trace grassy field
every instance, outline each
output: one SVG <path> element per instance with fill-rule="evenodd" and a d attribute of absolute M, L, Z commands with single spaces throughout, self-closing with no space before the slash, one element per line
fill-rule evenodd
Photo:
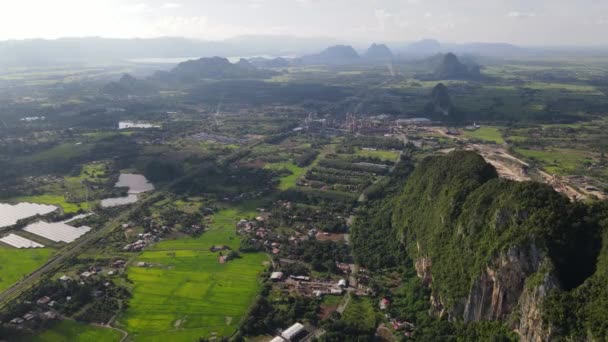
<path fill-rule="evenodd" d="M 485 126 L 473 131 L 464 130 L 464 135 L 471 138 L 476 139 L 492 142 L 499 144 L 503 144 L 505 142 L 501 133 L 498 127 Z"/>
<path fill-rule="evenodd" d="M 36 249 L 21 249 L 0 247 L 0 292 L 6 289 L 26 275 L 37 269 L 49 259 L 53 252 L 53 250 L 48 248 Z"/>
<path fill-rule="evenodd" d="M 514 148 L 515 151 L 526 158 L 531 159 L 541 164 L 542 167 L 549 173 L 561 175 L 568 175 L 583 167 L 585 162 L 592 161 L 591 157 L 586 152 L 577 150 L 565 149 L 557 149 L 541 151 L 518 148 Z"/>
<path fill-rule="evenodd" d="M 151 267 L 129 267 L 128 277 L 134 282 L 133 297 L 130 301 L 128 310 L 118 321 L 138 341 L 194 341 L 201 337 L 222 336 L 230 336 L 236 331 L 239 321 L 246 313 L 259 289 L 258 275 L 263 271 L 267 257 L 263 254 L 241 254 L 241 257 L 221 265 L 218 260 L 219 253 L 213 253 L 208 249 L 214 245 L 226 245 L 236 251 L 240 242 L 235 233 L 235 224 L 239 218 L 255 216 L 255 212 L 247 212 L 232 209 L 221 211 L 215 215 L 211 230 L 207 231 L 199 238 L 191 238 L 161 242 L 152 249 L 143 253 L 137 260 L 147 262 Z"/>
<path fill-rule="evenodd" d="M 116 330 L 95 326 L 73 321 L 64 320 L 56 323 L 48 329 L 26 341 L 30 342 L 105 342 L 120 341 L 124 337 L 122 333 Z"/>
<path fill-rule="evenodd" d="M 265 166 L 265 168 L 277 170 L 285 168 L 291 170 L 292 174 L 287 176 L 281 177 L 279 187 L 280 190 L 285 190 L 296 186 L 297 180 L 302 177 L 302 175 L 306 172 L 307 168 L 301 168 L 289 161 L 290 162 L 268 163 Z"/>

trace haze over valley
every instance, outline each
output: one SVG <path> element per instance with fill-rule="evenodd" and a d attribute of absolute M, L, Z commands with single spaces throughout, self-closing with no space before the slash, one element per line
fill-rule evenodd
<path fill-rule="evenodd" d="M 608 149 L 608 41 L 604 33 L 608 20 L 608 4 L 596 1 L 394 1 L 239 0 L 221 1 L 52 1 L 7 1 L 0 13 L 0 341 L 388 341 L 602 341 L 608 339 Z"/>

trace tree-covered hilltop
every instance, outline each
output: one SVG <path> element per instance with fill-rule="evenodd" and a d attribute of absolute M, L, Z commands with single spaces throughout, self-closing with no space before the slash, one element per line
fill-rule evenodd
<path fill-rule="evenodd" d="M 438 315 L 464 322 L 501 321 L 519 332 L 522 338 L 546 340 L 562 336 L 606 338 L 606 322 L 608 293 L 601 284 L 607 279 L 608 246 L 602 249 L 602 232 L 608 218 L 608 205 L 573 203 L 547 185 L 531 182 L 516 182 L 499 179 L 494 168 L 473 152 L 460 151 L 444 156 L 428 157 L 419 164 L 409 177 L 398 194 L 369 205 L 358 217 L 353 228 L 353 248 L 358 261 L 376 269 L 404 265 L 411 259 L 418 275 L 430 290 L 431 311 Z"/>

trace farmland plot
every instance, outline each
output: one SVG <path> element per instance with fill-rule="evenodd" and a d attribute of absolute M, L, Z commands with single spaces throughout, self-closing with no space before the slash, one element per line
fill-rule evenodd
<path fill-rule="evenodd" d="M 53 250 L 47 248 L 27 249 L 5 248 L 0 246 L 0 292 L 6 289 L 26 275 L 40 267 L 49 259 L 52 254 Z"/>
<path fill-rule="evenodd" d="M 214 227 L 199 238 L 165 241 L 161 242 L 152 249 L 143 253 L 137 260 L 145 262 L 149 267 L 129 267 L 128 277 L 134 282 L 133 297 L 130 301 L 128 310 L 118 321 L 130 333 L 136 341 L 193 341 L 201 337 L 220 336 L 230 336 L 236 331 L 239 321 L 246 313 L 259 289 L 258 277 L 267 258 L 264 254 L 241 254 L 241 257 L 223 264 L 219 263 L 219 253 L 211 252 L 210 247 L 216 245 L 226 245 L 235 251 L 238 247 L 239 239 L 235 233 L 236 211 L 224 211 L 216 214 Z"/>

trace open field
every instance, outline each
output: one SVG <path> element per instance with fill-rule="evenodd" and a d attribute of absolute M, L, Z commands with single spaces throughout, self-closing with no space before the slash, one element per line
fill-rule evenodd
<path fill-rule="evenodd" d="M 277 163 L 269 163 L 265 165 L 265 168 L 276 170 L 284 169 L 285 168 L 291 170 L 292 174 L 287 176 L 281 177 L 279 185 L 279 190 L 285 190 L 295 186 L 298 179 L 302 177 L 302 175 L 306 172 L 306 168 L 299 167 L 291 162 L 281 162 Z"/>
<path fill-rule="evenodd" d="M 26 341 L 31 342 L 107 342 L 120 341 L 124 337 L 122 333 L 116 330 L 90 325 L 73 321 L 64 320 L 54 324 L 48 329 L 42 332 L 38 335 Z"/>
<path fill-rule="evenodd" d="M 48 248 L 26 249 L 6 248 L 0 246 L 0 292 L 6 289 L 26 275 L 35 270 L 46 262 L 50 257 L 54 250 Z"/>
<path fill-rule="evenodd" d="M 149 341 L 192 341 L 204 336 L 230 336 L 236 331 L 239 321 L 246 313 L 259 289 L 258 277 L 267 258 L 264 254 L 241 254 L 241 257 L 223 264 L 218 262 L 219 254 L 209 251 L 210 247 L 216 245 L 228 245 L 232 250 L 237 250 L 240 241 L 235 232 L 234 223 L 243 215 L 236 210 L 224 210 L 215 215 L 212 229 L 206 232 L 199 238 L 191 238 L 159 242 L 153 249 L 143 253 L 137 260 L 146 262 L 150 267 L 129 267 L 128 277 L 134 282 L 133 297 L 130 301 L 128 310 L 118 321 L 133 336 L 134 340 Z"/>
<path fill-rule="evenodd" d="M 583 167 L 584 163 L 590 161 L 592 158 L 582 151 L 567 149 L 557 149 L 542 151 L 519 148 L 514 148 L 515 152 L 527 158 L 540 163 L 547 172 L 559 175 L 567 175 L 577 171 L 577 169 Z"/>
<path fill-rule="evenodd" d="M 469 138 L 477 139 L 485 141 L 492 142 L 499 144 L 503 144 L 505 141 L 498 127 L 488 126 L 484 126 L 474 131 L 470 131 L 466 130 L 462 133 Z"/>

